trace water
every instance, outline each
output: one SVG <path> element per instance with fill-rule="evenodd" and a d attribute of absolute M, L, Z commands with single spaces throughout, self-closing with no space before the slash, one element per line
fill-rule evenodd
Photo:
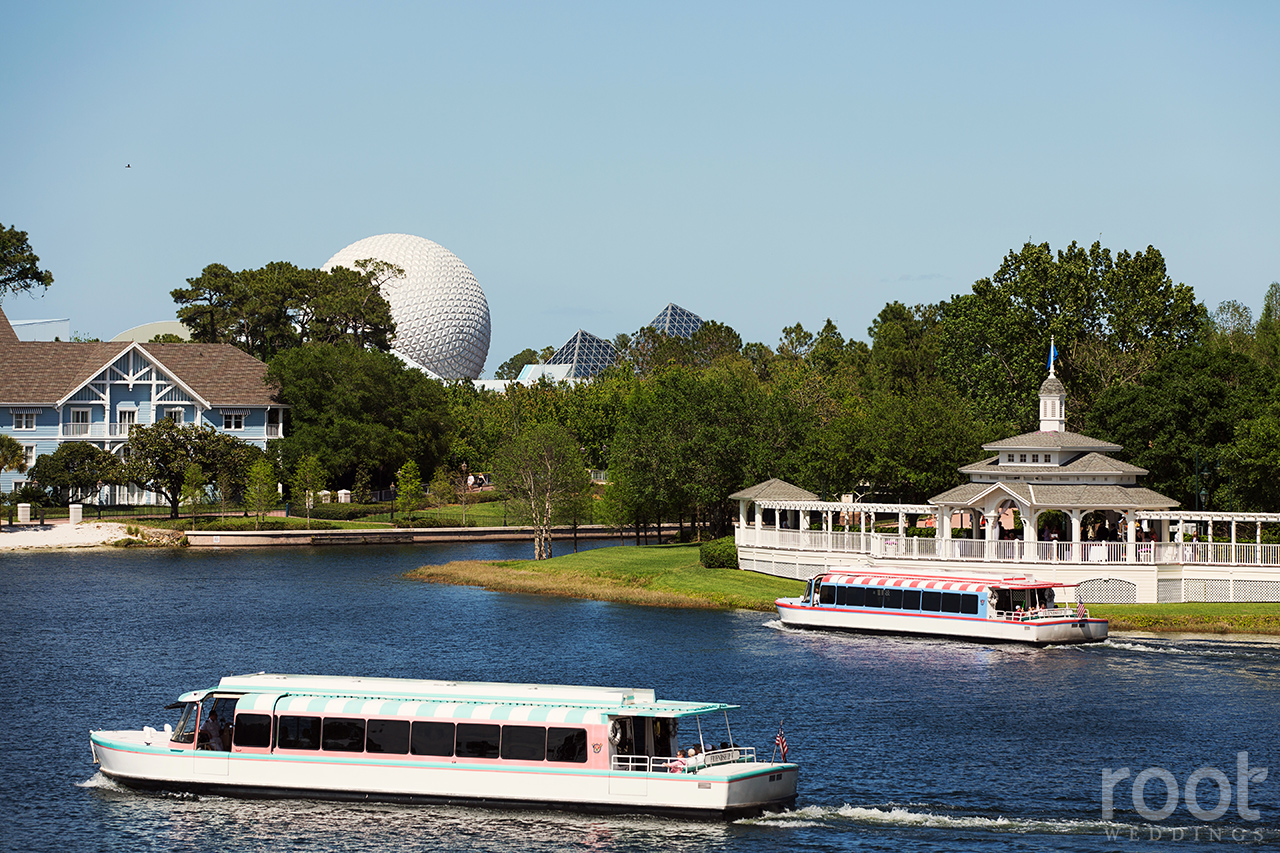
<path fill-rule="evenodd" d="M 1118 637 L 1101 646 L 1040 649 L 801 632 L 784 629 L 768 614 L 683 611 L 500 593 L 407 581 L 400 575 L 414 566 L 463 557 L 526 557 L 527 544 L 237 551 L 98 551 L 0 555 L 0 800 L 5 816 L 0 848 L 18 851 L 180 851 L 580 850 L 885 851 L 1153 850 L 1280 846 L 1280 643 L 1264 638 Z M 120 789 L 96 774 L 89 755 L 87 731 L 177 722 L 163 707 L 186 689 L 211 685 L 223 674 L 258 670 L 462 679 L 653 686 L 663 698 L 736 702 L 733 736 L 767 755 L 781 719 L 802 774 L 797 812 L 728 824 L 566 814 L 143 795 Z M 1130 798 L 1133 777 L 1148 767 L 1165 767 L 1179 786 L 1202 764 L 1220 768 L 1232 785 L 1229 811 L 1219 821 L 1198 821 L 1183 802 L 1166 820 L 1144 820 Z M 1237 814 L 1237 753 L 1248 750 L 1250 766 L 1273 769 L 1249 791 L 1258 821 Z M 1124 767 L 1132 774 L 1116 785 L 1114 817 L 1102 819 L 1101 773 Z M 1218 803 L 1217 788 L 1206 780 L 1195 801 L 1206 810 Z M 1162 806 L 1165 790 L 1157 779 L 1146 788 L 1150 808 Z"/>

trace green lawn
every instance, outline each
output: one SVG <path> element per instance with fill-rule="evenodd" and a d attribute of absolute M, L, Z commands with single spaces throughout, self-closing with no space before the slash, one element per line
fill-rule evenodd
<path fill-rule="evenodd" d="M 509 561 L 495 562 L 461 561 L 438 566 L 425 566 L 408 573 L 408 577 L 431 581 L 481 586 L 490 589 L 663 606 L 772 611 L 775 598 L 802 594 L 804 582 L 730 569 L 705 569 L 699 563 L 699 548 L 695 545 L 596 548 L 543 561 Z"/>
<path fill-rule="evenodd" d="M 1089 604 L 1090 616 L 1100 616 L 1111 621 L 1110 629 L 1114 631 L 1133 631 L 1207 633 L 1247 633 L 1280 634 L 1280 603 L 1176 603 L 1170 604 Z"/>

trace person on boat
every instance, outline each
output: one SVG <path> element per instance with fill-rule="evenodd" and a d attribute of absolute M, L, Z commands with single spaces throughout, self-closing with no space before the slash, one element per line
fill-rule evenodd
<path fill-rule="evenodd" d="M 698 768 L 704 765 L 705 759 L 702 749 L 697 745 L 689 747 L 688 754 L 688 760 L 689 772 L 697 772 Z"/>
<path fill-rule="evenodd" d="M 213 751 L 223 751 L 222 732 L 216 710 L 211 710 L 201 727 L 201 732 L 207 735 L 210 747 Z"/>
<path fill-rule="evenodd" d="M 675 758 L 666 764 L 669 772 L 674 773 L 684 773 L 686 764 L 683 750 L 677 750 Z"/>

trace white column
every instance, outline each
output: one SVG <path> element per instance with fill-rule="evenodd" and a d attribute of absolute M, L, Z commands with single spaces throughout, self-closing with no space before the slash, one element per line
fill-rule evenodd
<path fill-rule="evenodd" d="M 1082 519 L 1081 510 L 1075 509 L 1070 511 L 1070 515 L 1072 522 L 1072 533 L 1071 560 L 1074 562 L 1079 562 L 1081 558 L 1081 523 Z"/>
<path fill-rule="evenodd" d="M 759 504 L 755 503 L 755 512 L 754 525 L 757 531 L 762 530 L 762 510 Z"/>
<path fill-rule="evenodd" d="M 905 514 L 899 510 L 898 517 L 898 535 L 900 539 L 905 537 Z"/>
<path fill-rule="evenodd" d="M 739 528 L 741 529 L 746 527 L 747 513 L 747 500 L 739 500 Z"/>
<path fill-rule="evenodd" d="M 1126 512 L 1127 543 L 1126 548 L 1126 562 L 1135 562 L 1136 558 L 1136 509 L 1131 509 Z"/>

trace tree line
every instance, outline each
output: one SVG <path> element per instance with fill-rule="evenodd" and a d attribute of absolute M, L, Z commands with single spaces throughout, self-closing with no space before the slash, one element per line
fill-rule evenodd
<path fill-rule="evenodd" d="M 829 318 L 816 332 L 794 323 L 772 344 L 747 342 L 722 322 L 707 322 L 690 338 L 670 337 L 648 327 L 614 337 L 617 362 L 589 382 L 513 385 L 501 393 L 429 379 L 390 354 L 396 329 L 378 287 L 400 270 L 371 262 L 328 274 L 280 263 L 236 274 L 215 263 L 173 293 L 180 316 L 202 341 L 232 343 L 264 359 L 280 402 L 289 406 L 285 435 L 257 459 L 211 450 L 204 464 L 189 452 L 211 483 L 221 477 L 247 484 L 249 468 L 260 461 L 291 485 L 304 462 L 315 481 L 361 494 L 396 484 L 457 480 L 460 470 L 493 471 L 529 519 L 544 527 L 579 513 L 588 490 L 586 469 L 608 469 L 610 482 L 592 515 L 628 525 L 664 520 L 725 534 L 733 518 L 727 495 L 772 476 L 830 498 L 848 494 L 917 503 L 962 482 L 959 467 L 983 458 L 982 444 L 1038 427 L 1037 399 L 1051 338 L 1061 355 L 1055 369 L 1068 391 L 1068 429 L 1122 444 L 1121 458 L 1151 471 L 1144 483 L 1186 506 L 1226 510 L 1275 510 L 1280 503 L 1280 283 L 1267 288 L 1259 318 L 1234 301 L 1209 312 L 1187 285 L 1174 283 L 1157 248 L 1113 253 L 1099 244 L 1058 249 L 1028 242 L 965 293 L 935 304 L 886 303 L 868 328 L 865 341 L 842 333 Z M 178 475 L 146 480 L 176 508 L 183 490 Z M 513 355 L 497 372 L 512 373 L 553 350 Z M 93 470 L 84 460 L 59 460 L 64 471 Z"/>

